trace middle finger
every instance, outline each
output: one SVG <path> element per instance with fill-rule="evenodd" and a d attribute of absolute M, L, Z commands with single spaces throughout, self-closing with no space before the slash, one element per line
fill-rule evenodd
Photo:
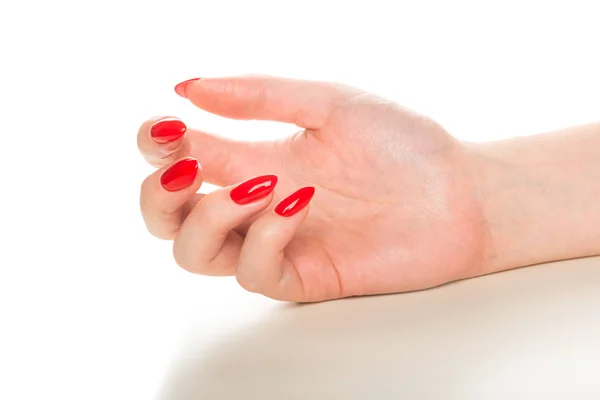
<path fill-rule="evenodd" d="M 249 180 L 235 187 L 228 187 L 214 191 L 204 196 L 190 212 L 180 228 L 173 247 L 174 256 L 178 264 L 190 272 L 207 275 L 234 275 L 237 261 L 244 240 L 234 229 L 255 216 L 268 207 L 273 197 L 273 190 L 277 182 L 277 177 L 273 175 L 263 175 Z"/>

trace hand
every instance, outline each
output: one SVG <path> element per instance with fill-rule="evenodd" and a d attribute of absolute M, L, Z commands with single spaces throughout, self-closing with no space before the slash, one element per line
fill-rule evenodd
<path fill-rule="evenodd" d="M 480 274 L 489 242 L 482 208 L 476 197 L 468 149 L 433 121 L 387 100 L 351 87 L 331 83 L 299 81 L 267 77 L 238 77 L 193 80 L 177 86 L 176 90 L 199 108 L 228 118 L 270 120 L 294 124 L 304 129 L 284 140 L 269 142 L 236 142 L 197 130 L 187 130 L 183 123 L 175 119 L 158 118 L 145 122 L 139 130 L 138 145 L 145 158 L 160 169 L 143 181 L 140 206 L 150 232 L 163 239 L 174 240 L 174 256 L 178 264 L 192 272 L 209 275 L 234 275 L 244 288 L 276 299 L 298 301 L 317 301 L 350 296 L 417 290 Z M 241 181 L 268 174 L 279 177 L 275 189 L 265 186 L 252 202 L 241 205 L 232 200 L 230 193 Z M 308 205 L 298 204 L 292 216 L 282 216 L 273 211 L 278 202 L 302 187 L 314 187 L 314 196 Z M 163 177 L 172 164 L 187 157 L 198 160 L 202 168 L 196 171 L 196 161 L 188 159 L 179 164 L 179 178 L 166 183 L 173 170 Z M 207 195 L 196 194 L 203 180 L 224 187 Z M 311 189 L 305 189 L 305 200 L 309 200 Z"/>

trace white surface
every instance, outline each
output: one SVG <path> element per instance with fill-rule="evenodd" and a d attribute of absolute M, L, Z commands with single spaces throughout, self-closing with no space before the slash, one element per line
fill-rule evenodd
<path fill-rule="evenodd" d="M 235 328 L 211 326 L 201 322 L 190 331 L 176 358 L 159 399 L 310 399 L 333 398 L 356 399 L 442 398 L 446 399 L 567 398 L 597 398 L 600 393 L 600 257 L 518 270 L 474 280 L 460 282 L 426 291 L 395 295 L 353 299 L 309 305 L 276 305 L 265 314 Z M 205 321 L 202 311 L 198 311 L 196 321 Z"/>
<path fill-rule="evenodd" d="M 437 392 L 442 397 L 487 398 L 537 394 L 599 394 L 598 308 L 600 287 L 597 261 L 525 269 L 408 295 L 365 298 L 294 308 L 242 292 L 233 280 L 192 276 L 173 265 L 169 244 L 149 237 L 138 213 L 138 185 L 150 170 L 136 153 L 135 135 L 140 122 L 155 114 L 176 114 L 192 125 L 233 137 L 262 138 L 286 134 L 291 128 L 270 124 L 225 121 L 199 112 L 173 94 L 172 85 L 188 77 L 252 72 L 342 81 L 380 93 L 438 119 L 458 138 L 481 141 L 526 134 L 597 120 L 600 83 L 596 2 L 368 1 L 342 5 L 336 1 L 115 1 L 36 1 L 0 1 L 0 106 L 2 135 L 0 165 L 0 399 L 157 399 L 220 398 L 202 395 L 218 387 L 231 397 L 238 389 L 309 392 L 316 382 L 329 382 L 325 390 L 339 390 L 358 395 L 366 390 L 383 393 L 392 387 L 410 399 Z M 339 363 L 321 361 L 326 354 L 338 358 Z"/>

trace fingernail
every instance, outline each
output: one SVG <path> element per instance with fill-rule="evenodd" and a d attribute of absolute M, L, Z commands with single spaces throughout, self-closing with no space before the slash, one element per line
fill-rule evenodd
<path fill-rule="evenodd" d="M 186 125 L 180 120 L 176 119 L 165 119 L 155 123 L 150 129 L 150 133 L 153 140 L 158 143 L 162 144 L 174 141 L 182 137 L 185 133 L 187 129 Z"/>
<path fill-rule="evenodd" d="M 164 172 L 160 179 L 162 185 L 165 190 L 173 192 L 180 190 L 189 186 L 193 183 L 197 175 L 199 167 L 197 160 L 191 158 L 187 158 L 177 162 Z"/>
<path fill-rule="evenodd" d="M 194 78 L 187 80 L 177 84 L 174 89 L 177 94 L 182 97 L 187 98 L 187 86 L 192 82 L 194 82 L 201 79 L 202 78 Z"/>
<path fill-rule="evenodd" d="M 238 204 L 243 205 L 253 202 L 265 197 L 273 191 L 278 180 L 277 176 L 273 175 L 266 175 L 253 178 L 239 185 L 230 192 L 231 199 Z"/>
<path fill-rule="evenodd" d="M 276 206 L 274 211 L 278 214 L 285 217 L 289 217 L 295 214 L 304 208 L 309 203 L 313 196 L 315 192 L 315 187 L 304 187 L 295 192 L 283 200 Z"/>

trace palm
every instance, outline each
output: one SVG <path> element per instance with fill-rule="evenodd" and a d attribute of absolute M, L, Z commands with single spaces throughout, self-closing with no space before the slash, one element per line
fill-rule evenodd
<path fill-rule="evenodd" d="M 276 197 L 282 197 L 300 185 L 312 184 L 318 189 L 309 216 L 285 250 L 286 261 L 297 271 L 303 284 L 303 292 L 307 299 L 328 298 L 419 289 L 467 276 L 470 268 L 477 265 L 480 214 L 474 203 L 462 162 L 461 148 L 441 127 L 430 120 L 370 95 L 362 95 L 352 98 L 339 107 L 322 129 L 304 131 L 269 148 L 270 160 L 284 160 L 275 165 L 260 166 L 274 170 L 281 178 Z"/>

